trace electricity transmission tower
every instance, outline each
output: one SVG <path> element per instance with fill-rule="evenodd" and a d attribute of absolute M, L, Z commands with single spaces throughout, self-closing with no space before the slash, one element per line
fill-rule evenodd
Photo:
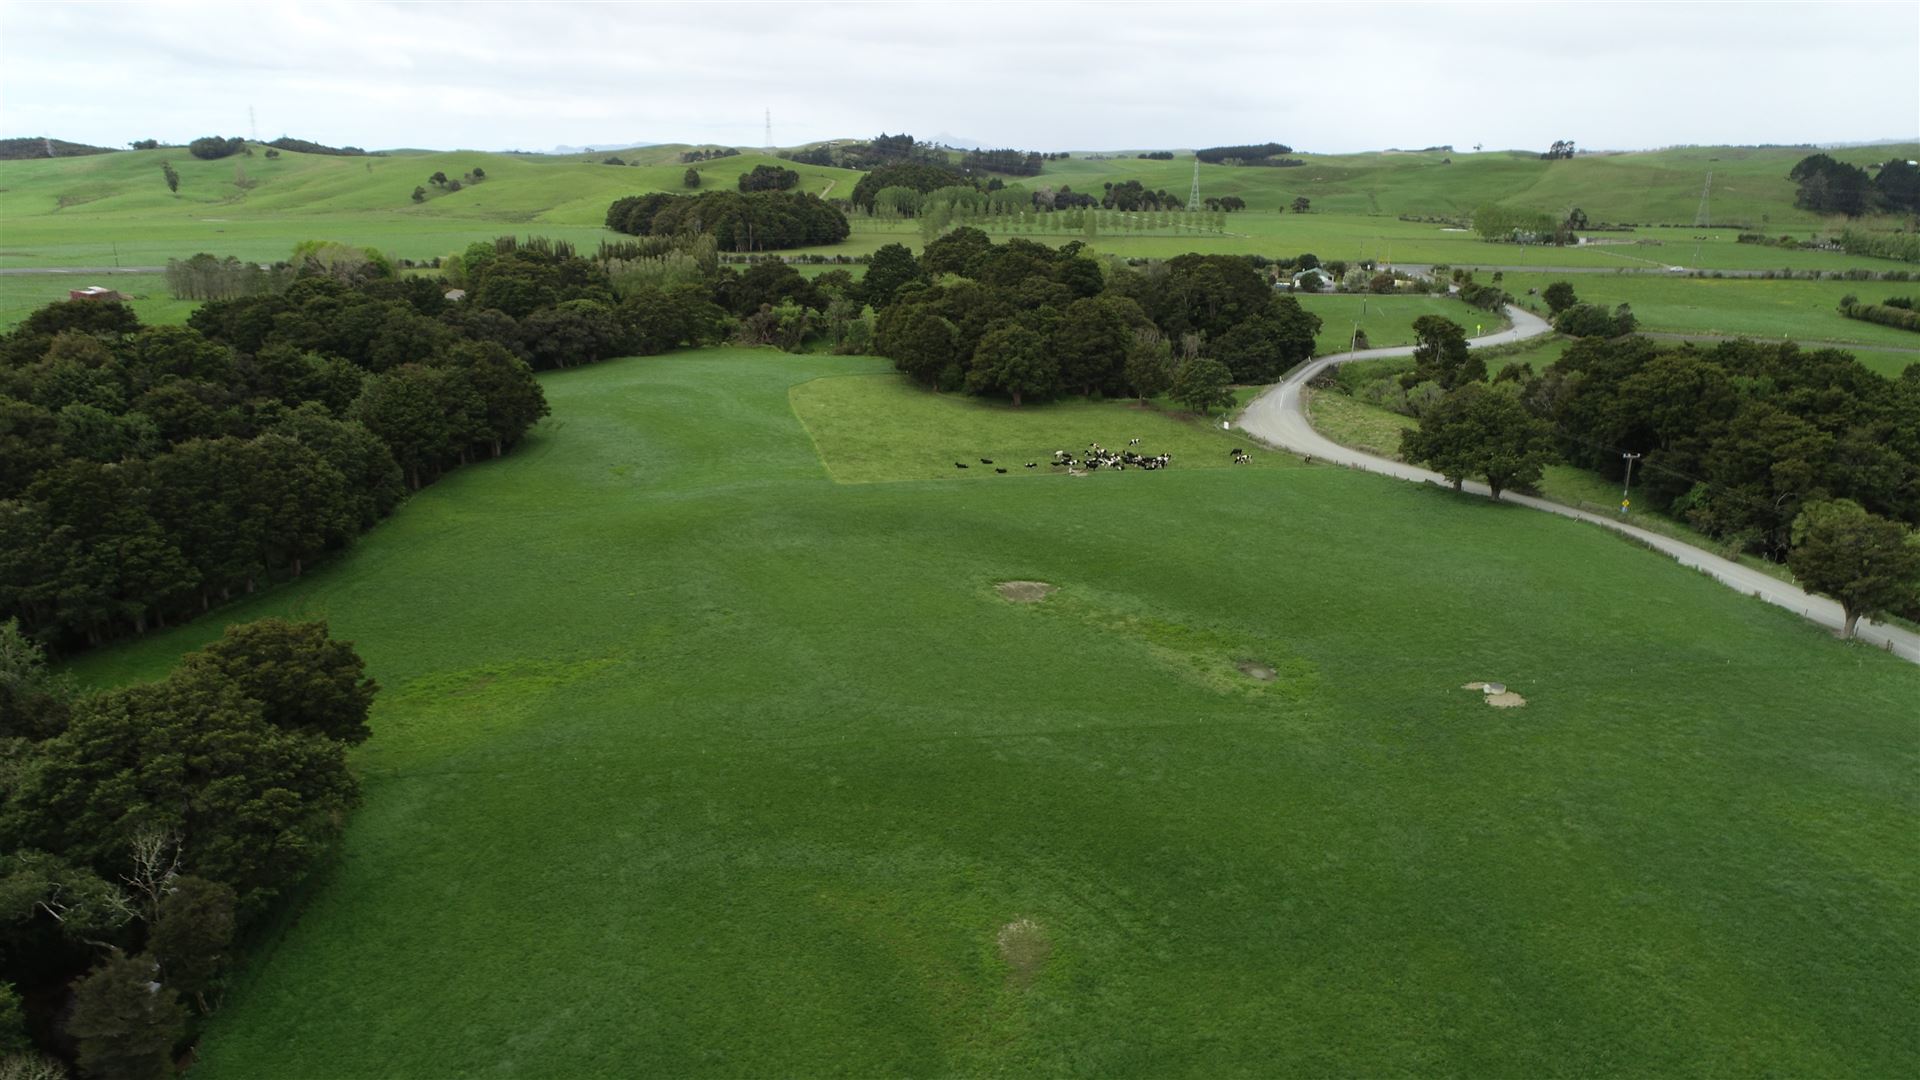
<path fill-rule="evenodd" d="M 1709 170 L 1706 175 L 1701 198 L 1696 215 L 1695 225 L 1701 227 L 1710 226 L 1710 218 L 1709 199 L 1713 172 Z"/>
<path fill-rule="evenodd" d="M 774 149 L 774 145 L 772 133 L 770 107 L 765 112 L 765 148 L 770 154 Z"/>
<path fill-rule="evenodd" d="M 1194 170 L 1187 210 L 1195 213 L 1201 209 L 1201 202 L 1199 168 L 1200 162 L 1196 156 Z"/>
<path fill-rule="evenodd" d="M 258 143 L 257 125 L 254 106 L 249 105 L 249 124 L 251 141 Z"/>

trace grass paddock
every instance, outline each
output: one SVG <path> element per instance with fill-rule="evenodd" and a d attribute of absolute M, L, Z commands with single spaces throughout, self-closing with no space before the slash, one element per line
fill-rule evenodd
<path fill-rule="evenodd" d="M 1202 443 L 1216 433 L 1117 403 L 992 411 L 919 394 L 873 360 L 712 349 L 543 375 L 554 414 L 511 456 L 455 472 L 304 580 L 77 665 L 93 684 L 154 675 L 233 621 L 274 614 L 328 618 L 385 686 L 356 764 L 367 790 L 336 862 L 299 917 L 252 959 L 203 1039 L 196 1076 L 1175 1074 L 1911 1074 L 1920 1063 L 1920 1032 L 1898 1021 L 1920 1002 L 1915 670 L 1578 523 L 1333 468 L 1266 463 L 1071 479 L 918 474 L 919 459 L 1087 429 Z M 811 409 L 822 389 L 895 402 L 898 418 L 872 424 Z M 1530 703 L 1495 711 L 1462 682 L 1503 680 Z M 1041 603 L 1009 604 L 994 587 L 1011 579 L 1058 585 Z"/>

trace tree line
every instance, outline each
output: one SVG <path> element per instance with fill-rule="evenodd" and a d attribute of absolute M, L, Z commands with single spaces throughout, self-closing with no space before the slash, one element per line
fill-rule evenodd
<path fill-rule="evenodd" d="M 458 460 L 511 446 L 547 408 L 527 365 L 493 340 L 441 331 L 409 301 L 409 290 L 356 290 L 318 278 L 298 283 L 281 295 L 210 302 L 184 327 L 144 327 L 121 305 L 66 301 L 37 311 L 0 345 L 0 549 L 0 618 L 15 617 L 35 637 L 63 647 L 88 644 L 189 616 L 280 575 L 298 576 L 312 560 L 343 545 L 394 509 L 409 481 L 415 488 Z M 351 328 L 334 321 L 355 316 L 365 321 Z"/>
<path fill-rule="evenodd" d="M 1293 151 L 1291 147 L 1274 142 L 1213 147 L 1197 150 L 1195 155 L 1202 163 L 1217 164 L 1263 166 L 1292 166 L 1304 163 L 1283 157 Z"/>
<path fill-rule="evenodd" d="M 9 766 L 0 775 L 0 1076 L 63 1078 L 71 1061 L 87 1076 L 129 1080 L 172 1076 L 177 1052 L 217 1006 L 243 936 L 272 920 L 294 888 L 328 857 L 360 795 L 345 755 L 369 736 L 368 714 L 378 688 L 350 643 L 330 639 L 325 625 L 269 619 L 233 627 L 157 681 L 86 694 L 47 668 L 42 651 L 11 622 L 0 622 L 0 743 Z"/>
<path fill-rule="evenodd" d="M 797 186 L 800 180 L 799 174 L 794 170 L 772 165 L 757 165 L 750 172 L 740 175 L 737 184 L 738 190 L 743 193 L 769 191 L 787 191 Z M 696 183 L 687 186 L 698 186 L 696 173 Z"/>
<path fill-rule="evenodd" d="M 187 259 L 169 258 L 164 271 L 164 277 L 170 294 L 177 299 L 212 300 L 280 291 L 289 286 L 294 275 L 293 267 L 286 262 L 263 268 L 258 262 L 230 256 L 221 258 L 208 253 L 199 253 Z"/>
<path fill-rule="evenodd" d="M 1820 213 L 1835 213 L 1853 217 L 1877 211 L 1901 213 L 1920 213 L 1920 168 L 1903 159 L 1895 159 L 1878 166 L 1877 176 L 1870 176 L 1865 168 L 1836 160 L 1823 152 L 1802 158 L 1789 172 L 1788 178 L 1796 183 L 1795 206 Z"/>
<path fill-rule="evenodd" d="M 844 213 L 810 193 L 765 191 L 749 193 L 731 192 L 704 192 L 692 195 L 657 193 L 624 197 L 611 204 L 604 220 L 608 229 L 636 236 L 711 235 L 722 250 L 747 252 L 837 243 L 845 239 L 851 230 Z"/>
<path fill-rule="evenodd" d="M 1842 297 L 1838 310 L 1845 317 L 1912 331 L 1920 331 L 1920 311 L 1915 311 L 1913 297 L 1891 297 L 1879 304 L 1860 304 L 1854 296 Z"/>
<path fill-rule="evenodd" d="M 188 145 L 189 152 L 192 156 L 205 160 L 216 160 L 238 154 L 251 154 L 245 139 L 238 137 L 222 137 L 208 136 L 194 139 Z"/>
<path fill-rule="evenodd" d="M 396 279 L 390 261 L 349 245 L 303 242 L 274 289 L 202 304 L 184 327 L 144 327 L 123 305 L 85 301 L 49 304 L 0 341 L 0 619 L 15 618 L 37 640 L 66 651 L 196 615 L 218 602 L 303 570 L 390 513 L 406 494 L 467 461 L 506 452 L 547 410 L 533 371 L 722 341 L 868 353 L 874 332 L 863 288 L 841 269 L 811 281 L 777 260 L 739 270 L 720 264 L 713 236 L 636 237 L 582 257 L 567 242 L 502 237 L 438 259 L 443 279 Z"/>
<path fill-rule="evenodd" d="M 1045 159 L 1041 153 L 1011 149 L 970 150 L 961 155 L 960 168 L 964 173 L 987 172 L 1026 177 L 1039 175 L 1043 168 Z"/>
<path fill-rule="evenodd" d="M 1895 587 L 1870 602 L 1860 581 L 1835 584 L 1822 556 L 1794 555 L 1809 535 L 1820 537 L 1842 528 L 1873 536 L 1920 526 L 1920 368 L 1886 380 L 1839 350 L 1804 351 L 1791 343 L 1728 342 L 1707 349 L 1690 344 L 1666 348 L 1636 336 L 1582 338 L 1544 371 L 1510 363 L 1489 381 L 1483 361 L 1469 351 L 1461 328 L 1429 315 L 1414 324 L 1419 339 L 1413 371 L 1363 388 L 1361 396 L 1418 417 L 1422 423 L 1407 434 L 1402 455 L 1434 467 L 1450 478 L 1484 477 L 1494 492 L 1535 482 L 1546 464 L 1559 459 L 1623 483 L 1628 460 L 1634 461 L 1633 496 L 1641 505 L 1679 517 L 1727 546 L 1791 564 L 1802 578 L 1823 574 L 1820 590 L 1849 606 L 1850 619 L 1879 609 L 1920 616 L 1920 597 Z M 1897 543 L 1884 554 L 1895 568 L 1906 565 Z M 1912 586 L 1920 562 L 1892 577 Z"/>
<path fill-rule="evenodd" d="M 378 276 L 381 268 L 361 266 L 345 281 L 309 263 L 285 290 L 208 302 L 182 327 L 145 327 L 121 304 L 67 301 L 43 307 L 0 342 L 0 618 L 14 617 L 38 639 L 69 649 L 195 614 L 221 599 L 303 569 L 384 517 L 406 494 L 463 462 L 507 451 L 547 410 L 533 371 L 719 339 L 733 328 L 708 286 L 648 281 L 645 259 L 589 261 L 560 245 L 502 240 L 442 260 L 445 271 L 467 289 L 468 301 L 448 301 L 441 282 Z M 616 265 L 635 280 L 618 295 L 607 267 Z"/>
<path fill-rule="evenodd" d="M 1888 381 L 1838 350 L 1803 352 L 1794 345 L 1732 342 L 1704 350 L 1689 344 L 1666 350 L 1635 336 L 1583 338 L 1537 375 L 1528 364 L 1509 363 L 1489 381 L 1484 361 L 1469 350 L 1464 329 L 1439 316 L 1423 316 L 1414 323 L 1417 340 L 1413 370 L 1366 385 L 1359 396 L 1418 417 L 1419 425 L 1403 433 L 1401 456 L 1439 471 L 1458 488 L 1469 477 L 1485 480 L 1492 496 L 1537 482 L 1548 464 L 1562 460 L 1622 483 L 1630 460 L 1639 504 L 1679 517 L 1729 546 L 1786 562 L 1803 584 L 1842 603 L 1849 637 L 1859 617 L 1884 612 L 1920 617 L 1920 474 L 1920 368 Z"/>
<path fill-rule="evenodd" d="M 877 251 L 865 281 L 865 297 L 877 310 L 876 349 L 917 381 L 937 389 L 1004 396 L 1015 404 L 1067 394 L 1152 397 L 1171 392 L 1177 401 L 1204 412 L 1231 399 L 1230 382 L 1266 382 L 1311 354 L 1320 320 L 1288 297 L 1276 297 L 1265 275 L 1244 257 L 1186 255 L 1139 269 L 1103 268 L 1072 242 L 1058 249 L 1015 238 L 998 245 L 978 229 L 960 228 L 928 244 L 917 260 L 900 244 Z"/>

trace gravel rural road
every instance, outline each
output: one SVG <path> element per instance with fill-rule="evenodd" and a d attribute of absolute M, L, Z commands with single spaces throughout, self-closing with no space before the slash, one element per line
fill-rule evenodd
<path fill-rule="evenodd" d="M 1305 416 L 1303 389 L 1324 370 L 1345 362 L 1412 355 L 1412 345 L 1335 354 L 1313 360 L 1297 369 L 1248 405 L 1236 422 L 1250 436 L 1271 446 L 1325 461 L 1410 481 L 1448 485 L 1439 474 L 1408 464 L 1374 456 L 1339 445 L 1316 431 Z M 1502 499 L 1617 531 L 1705 573 L 1729 587 L 1789 610 L 1836 631 L 1844 624 L 1841 607 L 1833 601 L 1807 593 L 1760 572 L 1678 540 L 1644 530 L 1620 520 L 1509 492 Z M 1920 664 L 1920 634 L 1862 619 L 1856 629 L 1858 639 Z M 1471 346 L 1482 347 L 1532 338 L 1550 331 L 1544 320 L 1511 305 L 1505 310 L 1513 323 L 1512 329 L 1472 340 Z M 1485 496 L 1488 488 L 1470 481 L 1464 489 Z"/>

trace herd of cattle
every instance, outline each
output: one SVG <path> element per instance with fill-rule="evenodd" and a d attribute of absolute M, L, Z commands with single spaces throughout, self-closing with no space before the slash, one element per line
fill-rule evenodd
<path fill-rule="evenodd" d="M 1098 469 L 1121 471 L 1131 468 L 1154 470 L 1168 467 L 1172 459 L 1172 454 L 1145 455 L 1136 452 L 1131 448 L 1140 445 L 1141 439 L 1129 439 L 1129 448 L 1123 451 L 1114 451 L 1103 447 L 1097 442 L 1090 443 L 1085 453 L 1080 455 L 1064 450 L 1056 450 L 1049 465 L 1054 469 L 1065 468 L 1070 475 L 1084 475 Z M 1251 456 L 1237 447 L 1229 451 L 1235 464 L 1251 463 Z M 995 466 L 993 459 L 983 457 L 979 459 L 981 466 Z M 1040 463 L 1036 461 L 1024 462 L 1025 469 L 1037 469 Z M 956 469 L 969 469 L 971 465 L 956 461 L 954 465 Z M 1010 471 L 1005 467 L 994 467 L 997 474 L 1005 474 Z"/>

